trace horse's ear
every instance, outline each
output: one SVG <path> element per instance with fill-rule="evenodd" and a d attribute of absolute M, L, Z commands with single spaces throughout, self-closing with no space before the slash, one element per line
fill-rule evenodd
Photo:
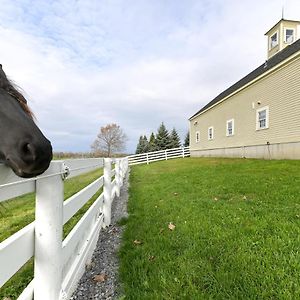
<path fill-rule="evenodd" d="M 2 66 L 0 63 L 0 87 L 3 88 L 5 84 L 6 80 L 7 82 L 6 76 L 2 68 Z"/>

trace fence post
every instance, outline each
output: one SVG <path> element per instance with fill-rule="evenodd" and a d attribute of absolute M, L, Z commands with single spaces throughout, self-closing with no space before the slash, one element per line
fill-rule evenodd
<path fill-rule="evenodd" d="M 149 160 L 148 153 L 146 153 L 147 164 L 149 164 Z"/>
<path fill-rule="evenodd" d="M 104 218 L 104 227 L 106 227 L 110 225 L 111 221 L 111 195 L 112 191 L 111 178 L 111 159 L 109 158 L 104 158 L 104 184 L 103 188 L 104 200 L 103 210 Z"/>
<path fill-rule="evenodd" d="M 167 150 L 165 150 L 165 158 L 167 161 Z"/>
<path fill-rule="evenodd" d="M 124 178 L 125 178 L 128 168 L 128 160 L 127 156 L 124 160 L 125 167 L 124 170 Z"/>
<path fill-rule="evenodd" d="M 121 196 L 120 195 L 121 180 L 120 177 L 120 159 L 117 159 L 116 162 L 115 166 L 116 174 L 115 176 L 117 189 L 116 190 L 117 197 Z"/>
<path fill-rule="evenodd" d="M 182 148 L 182 156 L 184 159 L 185 155 L 184 154 L 184 150 L 185 150 L 183 146 Z"/>
<path fill-rule="evenodd" d="M 34 289 L 34 300 L 49 300 L 60 299 L 62 284 L 62 267 L 63 269 L 62 252 L 63 224 L 63 194 L 64 188 L 61 174 L 63 163 L 59 162 L 52 162 L 47 172 L 49 174 L 58 174 L 45 178 L 37 179 L 36 186 L 35 230 L 35 261 L 34 266 L 35 270 Z"/>
<path fill-rule="evenodd" d="M 122 185 L 122 160 L 124 159 L 120 159 L 119 168 L 119 178 L 120 188 Z"/>
<path fill-rule="evenodd" d="M 123 159 L 122 174 L 122 182 L 124 182 L 124 180 L 126 173 L 126 158 Z"/>

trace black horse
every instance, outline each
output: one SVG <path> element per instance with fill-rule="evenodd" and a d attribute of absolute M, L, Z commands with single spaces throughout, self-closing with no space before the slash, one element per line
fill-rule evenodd
<path fill-rule="evenodd" d="M 45 171 L 49 166 L 52 156 L 52 147 L 50 142 L 45 137 L 35 123 L 33 119 L 33 115 L 28 106 L 25 98 L 14 86 L 8 79 L 0 64 L 0 161 L 12 168 L 12 169 L 18 176 L 26 178 L 37 176 Z"/>

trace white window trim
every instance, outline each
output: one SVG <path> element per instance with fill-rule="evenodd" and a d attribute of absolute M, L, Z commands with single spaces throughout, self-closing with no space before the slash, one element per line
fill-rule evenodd
<path fill-rule="evenodd" d="M 264 130 L 269 128 L 269 106 L 265 106 L 265 107 L 260 108 L 256 110 L 256 128 L 257 132 L 259 130 Z M 260 128 L 259 125 L 259 112 L 264 111 L 262 110 L 266 110 L 266 127 Z"/>
<path fill-rule="evenodd" d="M 270 50 L 276 47 L 277 45 L 278 47 L 279 41 L 279 31 L 278 30 L 272 34 L 269 38 L 269 50 Z M 276 33 L 277 35 L 277 43 L 272 47 L 271 43 L 272 39 L 272 38 Z"/>
<path fill-rule="evenodd" d="M 292 30 L 293 32 L 293 39 L 292 44 L 294 42 L 296 38 L 295 35 L 295 29 L 293 28 L 284 27 L 284 42 L 287 43 L 288 43 L 286 37 L 286 31 L 288 30 Z"/>
<path fill-rule="evenodd" d="M 214 127 L 212 126 L 208 128 L 208 140 L 213 140 L 214 138 Z M 209 133 L 211 128 L 212 132 L 212 136 L 210 139 L 210 134 Z"/>
<path fill-rule="evenodd" d="M 227 120 L 226 123 L 226 136 L 228 137 L 233 136 L 235 132 L 235 128 L 234 119 L 229 119 L 231 120 Z M 232 134 L 229 134 L 228 129 L 228 125 L 231 121 L 232 123 Z"/>
<path fill-rule="evenodd" d="M 198 143 L 200 142 L 200 132 L 198 131 L 196 131 L 195 138 L 195 142 Z"/>

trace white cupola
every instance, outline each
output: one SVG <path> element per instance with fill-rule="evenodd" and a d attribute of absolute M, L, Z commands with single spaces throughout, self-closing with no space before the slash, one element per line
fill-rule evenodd
<path fill-rule="evenodd" d="M 279 22 L 275 24 L 272 28 L 265 33 L 265 34 L 268 38 L 268 59 L 294 42 L 299 38 L 298 34 L 299 30 L 300 21 L 288 20 L 282 18 Z"/>

